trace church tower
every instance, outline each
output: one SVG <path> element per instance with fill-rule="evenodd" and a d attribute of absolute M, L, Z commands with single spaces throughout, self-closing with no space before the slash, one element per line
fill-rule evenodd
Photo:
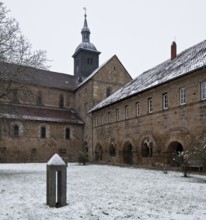
<path fill-rule="evenodd" d="M 86 9 L 85 8 L 84 22 L 83 29 L 82 27 L 81 33 L 82 37 L 82 41 L 76 49 L 75 52 L 72 57 L 74 58 L 74 74 L 78 79 L 79 82 L 81 82 L 89 76 L 99 65 L 99 55 L 100 53 L 96 48 L 90 41 L 90 29 L 88 28 L 87 19 Z"/>

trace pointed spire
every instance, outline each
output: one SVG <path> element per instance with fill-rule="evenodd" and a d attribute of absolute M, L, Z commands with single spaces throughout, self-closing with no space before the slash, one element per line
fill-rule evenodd
<path fill-rule="evenodd" d="M 89 30 L 86 17 L 87 17 L 86 10 L 85 6 L 83 9 L 85 10 L 85 12 L 84 17 L 85 17 L 84 21 L 84 25 L 81 31 L 82 37 L 82 42 L 90 42 L 90 30 Z"/>

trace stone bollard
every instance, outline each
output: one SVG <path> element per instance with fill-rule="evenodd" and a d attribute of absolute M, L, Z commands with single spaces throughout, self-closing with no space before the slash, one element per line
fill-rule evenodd
<path fill-rule="evenodd" d="M 51 207 L 61 207 L 67 205 L 66 200 L 66 187 L 67 181 L 66 164 L 58 154 L 56 154 L 48 161 L 47 166 L 47 205 L 49 205 Z"/>

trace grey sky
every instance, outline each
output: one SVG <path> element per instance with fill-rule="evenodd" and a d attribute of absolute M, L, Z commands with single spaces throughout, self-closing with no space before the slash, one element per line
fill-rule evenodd
<path fill-rule="evenodd" d="M 87 19 L 91 34 L 90 40 L 101 53 L 100 58 L 100 64 L 106 61 L 112 56 L 116 54 L 133 78 L 145 71 L 166 60 L 170 57 L 170 47 L 173 40 L 177 41 L 177 51 L 180 52 L 197 43 L 206 39 L 206 18 L 205 14 L 206 6 L 206 0 L 2 0 L 10 11 L 10 15 L 16 19 L 19 23 L 23 33 L 33 45 L 33 49 L 43 49 L 47 51 L 48 57 L 52 61 L 50 70 L 71 74 L 73 74 L 73 60 L 72 56 L 76 48 L 81 41 L 81 29 L 83 25 L 84 15 L 83 7 L 87 7 Z"/>

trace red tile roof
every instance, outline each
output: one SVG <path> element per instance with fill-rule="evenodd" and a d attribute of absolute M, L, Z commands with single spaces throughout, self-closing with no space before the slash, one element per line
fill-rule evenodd
<path fill-rule="evenodd" d="M 23 120 L 39 121 L 52 122 L 70 123 L 77 124 L 84 124 L 83 120 L 79 117 L 78 113 L 73 109 L 61 109 L 44 107 L 26 106 L 19 105 L 1 104 L 0 113 L 0 118 L 12 119 Z"/>

